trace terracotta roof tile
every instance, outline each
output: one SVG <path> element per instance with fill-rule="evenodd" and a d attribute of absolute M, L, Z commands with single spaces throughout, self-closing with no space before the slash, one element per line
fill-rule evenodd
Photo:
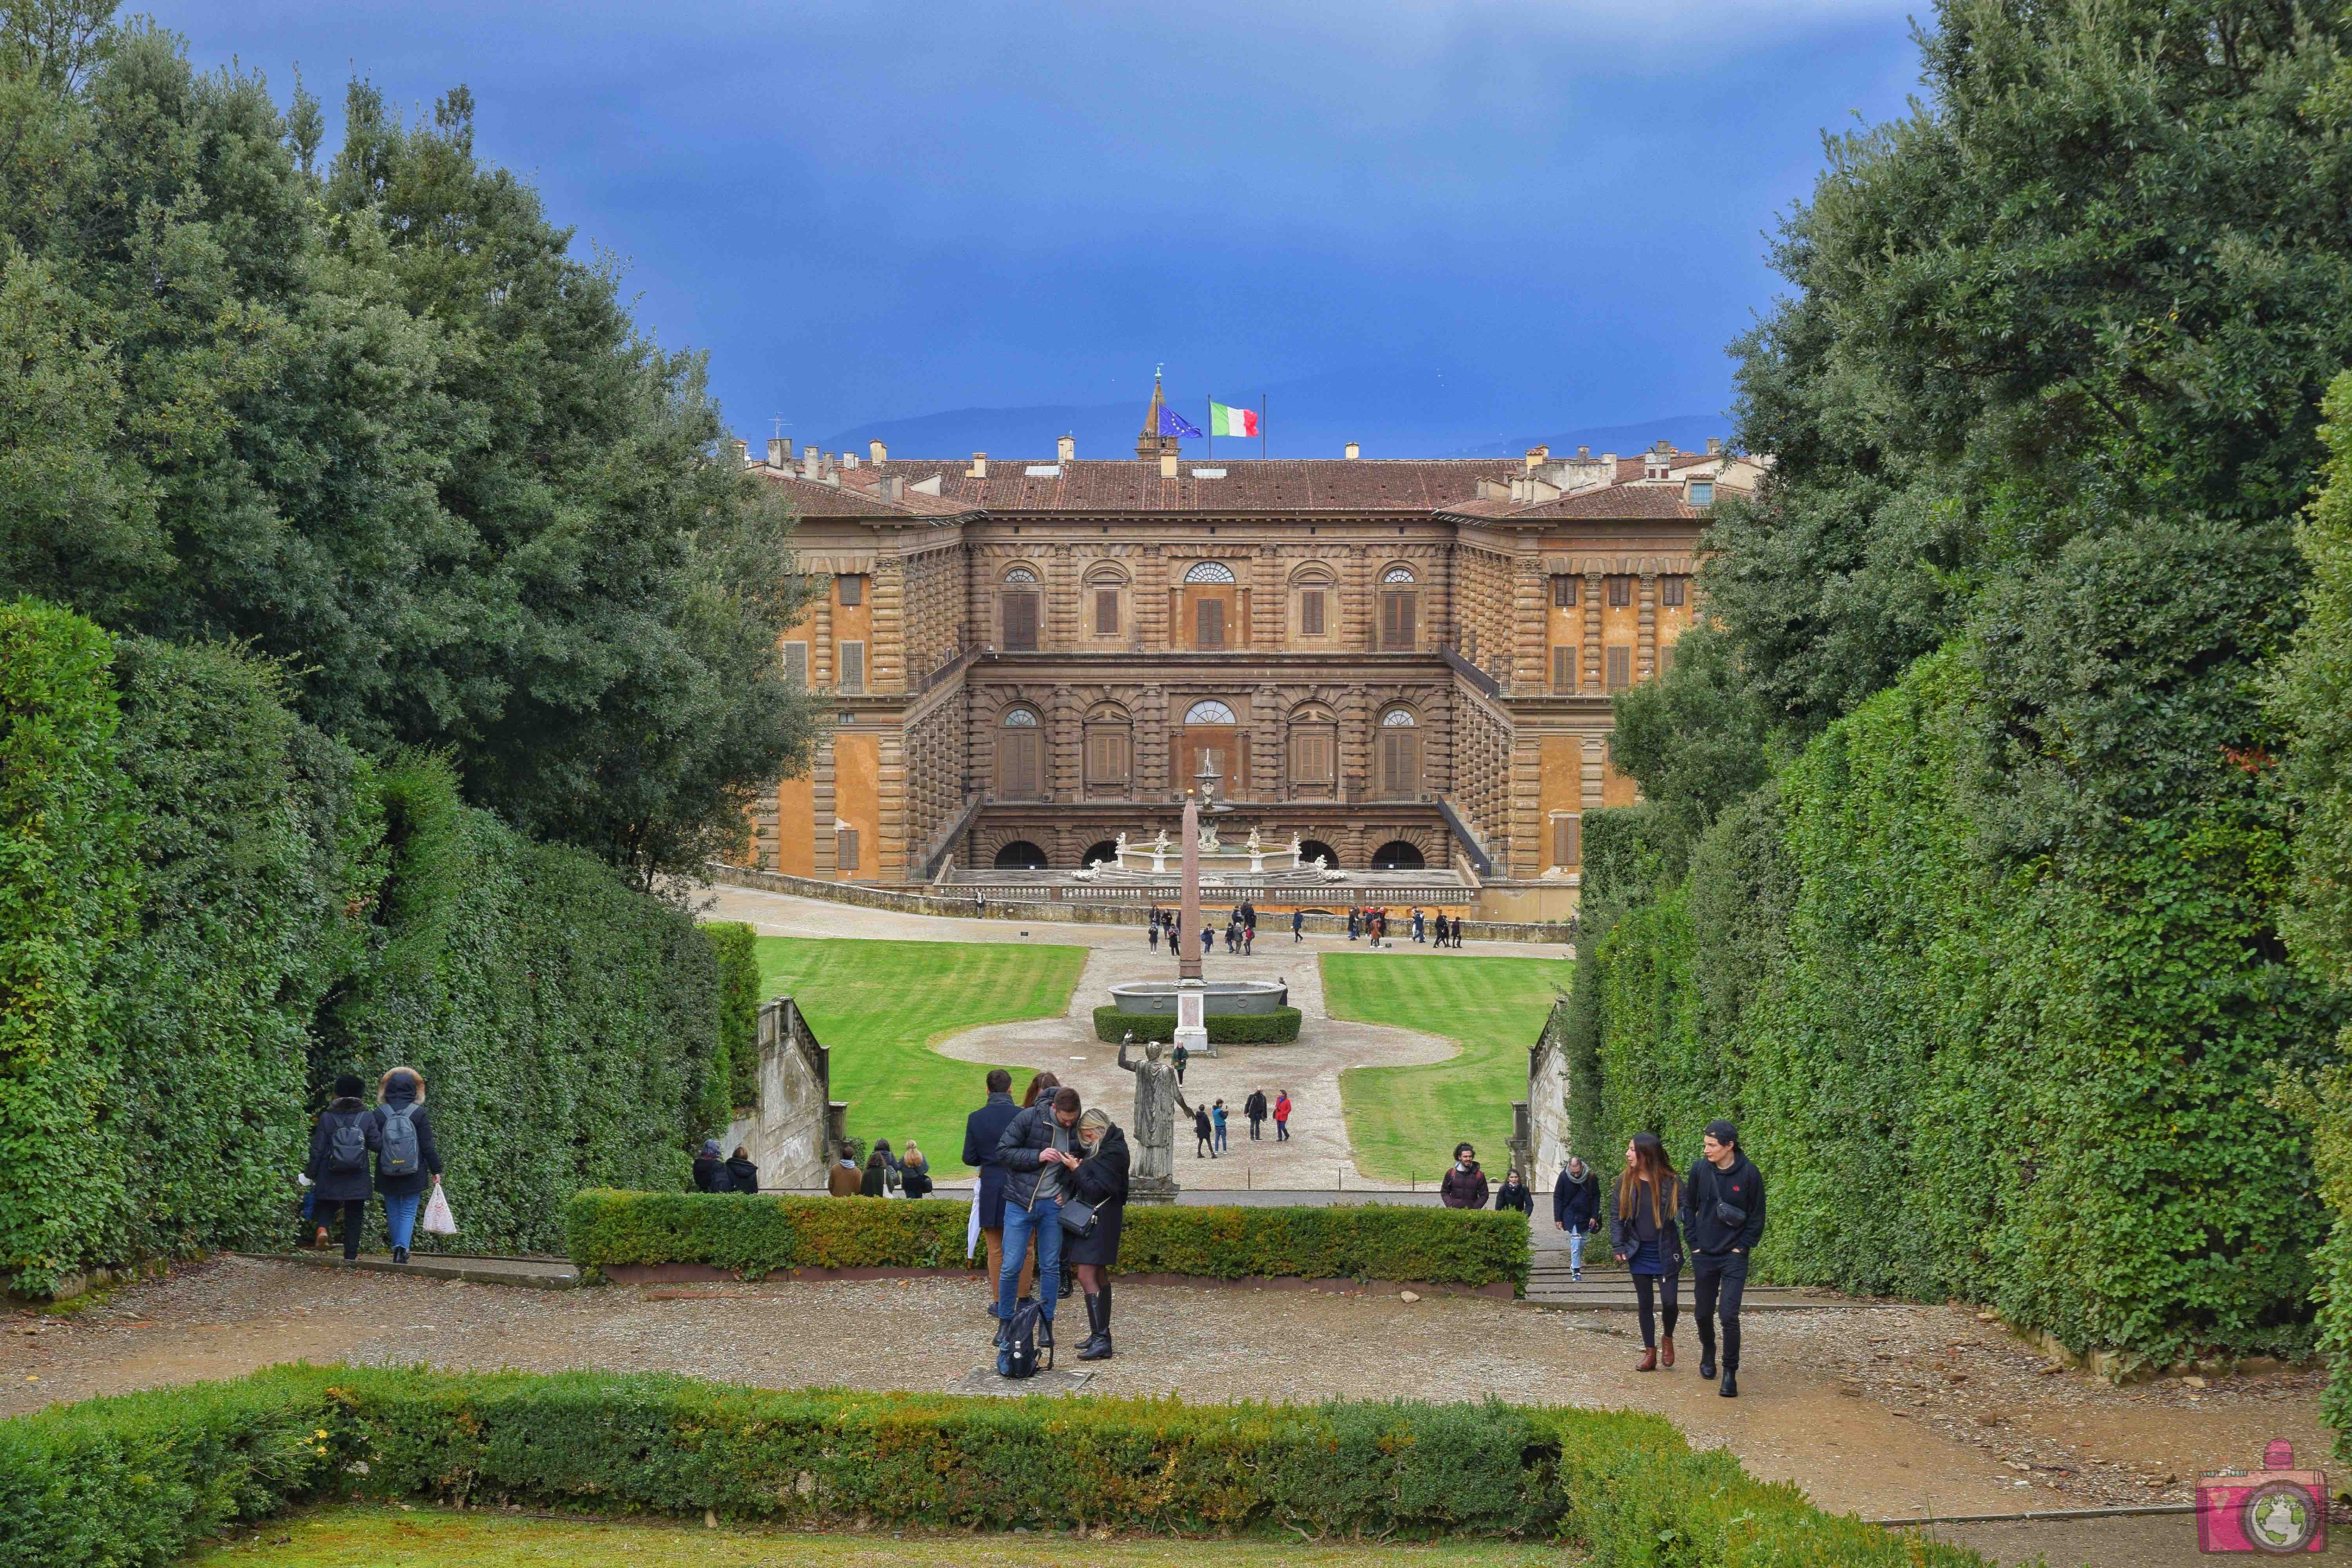
<path fill-rule="evenodd" d="M 991 459 L 986 479 L 970 478 L 968 459 L 931 460 L 891 458 L 879 471 L 919 479 L 940 474 L 944 495 L 966 507 L 994 512 L 1433 512 L 1476 496 L 1479 480 L 1506 479 L 1525 468 L 1518 459 L 1400 460 L 1185 458 L 1178 464 L 1178 479 L 1162 479 L 1158 460 L 1079 460 L 1057 466 L 1049 459 Z M 1059 467 L 1058 474 L 1031 477 L 1024 471 L 1030 467 Z M 1195 479 L 1196 468 L 1223 468 L 1222 478 Z"/>
<path fill-rule="evenodd" d="M 844 483 L 837 487 L 754 464 L 752 471 L 782 489 L 803 518 L 850 517 L 855 518 L 897 517 L 928 519 L 966 516 L 974 510 L 970 504 L 908 489 L 895 501 L 877 494 L 877 475 L 868 468 L 837 470 Z"/>

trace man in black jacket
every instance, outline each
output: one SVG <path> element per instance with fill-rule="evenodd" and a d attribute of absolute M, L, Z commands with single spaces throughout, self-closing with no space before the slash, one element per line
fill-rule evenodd
<path fill-rule="evenodd" d="M 1006 1169 L 997 1155 L 999 1138 L 1019 1110 L 1010 1093 L 1011 1078 L 1007 1069 L 992 1068 L 986 1076 L 987 1097 L 983 1106 L 968 1115 L 961 1162 L 977 1172 L 974 1201 L 979 1208 L 980 1228 L 988 1257 L 989 1310 L 992 1318 L 1000 1315 L 996 1285 L 1003 1268 Z M 1034 1287 L 1034 1270 L 1024 1260 L 1018 1295 L 1027 1297 Z"/>
<path fill-rule="evenodd" d="M 1059 1291 L 1061 1240 L 1060 1201 L 1070 1189 L 1071 1173 L 1081 1162 L 1075 1128 L 1082 1108 L 1077 1090 L 1066 1086 L 1016 1113 L 999 1138 L 997 1154 L 1006 1172 L 1004 1195 L 1004 1262 L 999 1276 L 999 1315 L 1009 1321 L 1016 1306 L 1014 1274 L 1034 1239 L 1040 1312 L 1037 1344 L 1041 1352 L 1053 1349 L 1052 1326 Z"/>
<path fill-rule="evenodd" d="M 1702 1158 L 1694 1163 L 1684 1184 L 1681 1216 L 1682 1233 L 1692 1252 L 1694 1274 L 1694 1312 L 1701 1342 L 1701 1377 L 1716 1376 L 1715 1314 L 1719 1310 L 1723 1353 L 1719 1394 L 1736 1398 L 1740 1341 L 1738 1314 L 1752 1250 L 1763 1232 L 1766 1215 L 1764 1181 L 1739 1148 L 1736 1126 L 1728 1121 L 1716 1120 L 1706 1127 Z"/>
<path fill-rule="evenodd" d="M 1599 1228 L 1601 1209 L 1598 1181 L 1580 1158 L 1571 1156 L 1556 1182 L 1553 1202 L 1556 1226 L 1568 1234 L 1572 1279 L 1580 1281 L 1585 1237 Z"/>
<path fill-rule="evenodd" d="M 1262 1125 L 1268 1113 L 1268 1103 L 1261 1089 L 1254 1089 L 1245 1100 L 1244 1110 L 1250 1125 L 1249 1135 L 1252 1141 L 1260 1141 Z"/>

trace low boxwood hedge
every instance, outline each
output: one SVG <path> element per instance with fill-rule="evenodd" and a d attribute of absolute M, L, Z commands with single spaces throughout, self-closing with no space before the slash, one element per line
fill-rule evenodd
<path fill-rule="evenodd" d="M 97 1399 L 0 1423 L 0 1562 L 67 1568 L 167 1563 L 202 1540 L 308 1500 L 418 1499 L 474 1506 L 502 1504 L 820 1525 L 850 1521 L 950 1529 L 1103 1527 L 1163 1535 L 1561 1537 L 1600 1565 L 1833 1564 L 1969 1568 L 1982 1557 L 1816 1511 L 1795 1487 L 1756 1482 L 1723 1450 L 1696 1455 L 1663 1417 L 1501 1404 L 1346 1403 L 1288 1406 L 1079 1398 L 1022 1399 L 742 1388 L 654 1374 L 449 1374 L 417 1369 L 289 1366 L 235 1380 Z"/>
<path fill-rule="evenodd" d="M 1265 1015 L 1208 1015 L 1202 1022 L 1211 1043 L 1269 1045 L 1295 1043 L 1298 1039 L 1303 1015 L 1298 1008 L 1284 1007 Z M 1176 1016 L 1126 1013 L 1114 1005 L 1098 1007 L 1093 1013 L 1098 1040 L 1116 1044 L 1130 1031 L 1138 1042 L 1152 1040 L 1173 1041 Z"/>
<path fill-rule="evenodd" d="M 1331 1207 L 1204 1207 L 1137 1204 L 1126 1211 L 1118 1268 L 1123 1273 L 1180 1273 L 1225 1279 L 1288 1277 L 1429 1281 L 1478 1286 L 1507 1281 L 1523 1290 L 1530 1267 L 1528 1223 L 1517 1213 L 1392 1205 Z M 969 1205 L 955 1200 L 894 1201 L 599 1190 L 579 1192 L 566 1205 L 565 1226 L 569 1254 L 578 1265 L 697 1263 L 739 1271 L 751 1279 L 791 1268 L 938 1268 L 962 1264 Z"/>

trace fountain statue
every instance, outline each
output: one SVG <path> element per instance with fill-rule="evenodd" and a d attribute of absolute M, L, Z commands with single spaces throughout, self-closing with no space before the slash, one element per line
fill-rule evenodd
<path fill-rule="evenodd" d="M 1248 851 L 1255 855 L 1262 852 L 1262 843 L 1260 830 L 1256 825 L 1253 825 L 1245 847 Z"/>
<path fill-rule="evenodd" d="M 1204 852 L 1215 852 L 1222 847 L 1213 824 L 1203 821 L 1199 826 L 1196 839 L 1199 848 Z"/>

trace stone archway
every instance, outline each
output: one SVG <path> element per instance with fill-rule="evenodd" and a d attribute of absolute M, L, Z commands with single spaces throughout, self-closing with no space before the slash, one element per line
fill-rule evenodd
<path fill-rule="evenodd" d="M 1117 843 L 1113 840 L 1099 840 L 1089 846 L 1079 857 L 1079 866 L 1083 868 L 1098 860 L 1108 866 L 1116 866 L 1118 862 Z"/>
<path fill-rule="evenodd" d="M 1306 866 L 1320 856 L 1328 868 L 1339 868 L 1342 863 L 1336 848 L 1325 841 L 1309 838 L 1301 840 L 1299 851 L 1300 863 Z"/>
<path fill-rule="evenodd" d="M 1381 845 L 1374 850 L 1370 860 L 1371 868 L 1383 871 L 1424 869 L 1427 863 L 1420 847 L 1408 840 L 1393 839 Z"/>
<path fill-rule="evenodd" d="M 1027 840 L 1017 839 L 1007 843 L 997 850 L 993 863 L 996 870 L 1040 871 L 1047 869 L 1048 862 L 1045 852 L 1035 844 Z"/>

